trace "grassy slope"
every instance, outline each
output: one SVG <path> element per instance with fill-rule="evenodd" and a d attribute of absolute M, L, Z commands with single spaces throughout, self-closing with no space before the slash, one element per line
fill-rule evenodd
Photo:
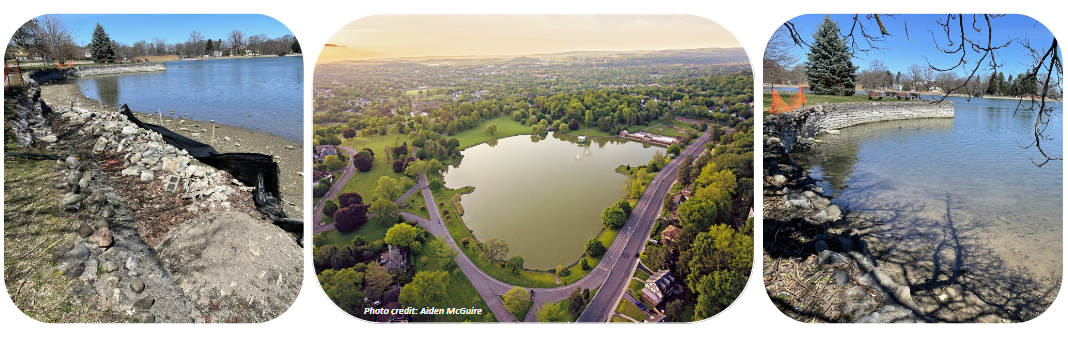
<path fill-rule="evenodd" d="M 617 307 L 615 311 L 619 313 L 626 315 L 640 322 L 647 317 L 645 313 L 635 305 L 626 299 L 622 299 L 620 303 Z"/>

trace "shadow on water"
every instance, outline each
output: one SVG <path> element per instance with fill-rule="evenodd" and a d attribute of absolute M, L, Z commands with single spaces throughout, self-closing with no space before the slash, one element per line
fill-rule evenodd
<path fill-rule="evenodd" d="M 1026 260 L 1009 262 L 1005 253 L 998 250 L 999 243 L 987 236 L 985 229 L 994 226 L 981 218 L 968 216 L 961 206 L 962 202 L 947 192 L 945 196 L 943 212 L 934 214 L 924 211 L 933 209 L 921 204 L 898 201 L 877 201 L 881 208 L 872 211 L 880 216 L 880 221 L 860 230 L 870 242 L 872 254 L 880 264 L 892 271 L 899 284 L 908 286 L 921 311 L 935 322 L 994 322 L 1007 321 L 1020 322 L 1032 319 L 1043 313 L 1055 299 L 1060 288 L 1062 273 L 1060 265 Z M 1036 272 L 1020 265 L 1047 267 L 1045 271 Z M 854 203 L 867 203 L 864 197 L 858 197 Z M 877 199 L 870 194 L 867 199 Z"/>

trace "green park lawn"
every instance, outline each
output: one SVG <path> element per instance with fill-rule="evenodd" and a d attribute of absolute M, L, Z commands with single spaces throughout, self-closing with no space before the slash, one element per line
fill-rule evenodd
<path fill-rule="evenodd" d="M 805 95 L 806 106 L 829 103 L 863 102 L 869 102 L 868 97 L 865 95 L 841 96 L 831 95 L 819 95 L 807 93 Z M 766 114 L 771 107 L 772 96 L 772 92 L 763 92 L 763 112 Z M 793 92 L 779 92 L 780 96 L 785 102 L 789 104 L 789 95 L 793 94 Z"/>
<path fill-rule="evenodd" d="M 443 268 L 444 263 L 435 250 L 425 250 L 413 260 L 415 271 L 445 271 L 449 273 L 448 283 L 445 297 L 428 305 L 440 308 L 481 308 L 483 315 L 440 315 L 428 316 L 430 320 L 441 322 L 492 322 L 496 320 L 489 308 L 465 275 L 459 268 L 454 268 L 450 271 Z M 439 239 L 429 236 L 423 248 L 429 247 L 431 243 Z"/>
<path fill-rule="evenodd" d="M 517 275 L 509 269 L 498 264 L 494 264 L 482 258 L 478 249 L 471 245 L 462 248 L 463 254 L 467 255 L 480 269 L 492 277 L 506 283 L 523 287 L 546 288 L 554 287 L 562 285 L 556 283 L 554 274 L 549 272 L 542 272 L 522 270 Z M 447 221 L 443 215 L 441 216 L 450 234 L 458 244 L 465 238 L 473 237 L 471 233 L 456 212 L 449 201 L 454 195 L 466 192 L 471 188 L 457 189 L 445 189 L 433 192 L 435 200 L 439 203 L 445 202 L 444 206 L 439 206 L 439 211 L 448 208 L 450 216 Z M 574 283 L 579 280 L 595 268 L 600 261 L 601 257 L 586 257 L 591 270 L 583 270 L 579 264 L 570 267 L 571 275 L 559 278 L 563 285 Z M 606 229 L 597 237 L 606 247 L 610 246 L 618 234 L 618 230 Z"/>
<path fill-rule="evenodd" d="M 351 245 L 352 239 L 357 236 L 361 236 L 369 242 L 385 238 L 386 231 L 397 222 L 387 222 L 381 223 L 372 219 L 355 231 L 347 233 L 343 233 L 335 229 L 325 231 L 320 233 L 326 240 L 324 245 L 332 244 L 339 246 L 344 246 Z"/>
<path fill-rule="evenodd" d="M 463 149 L 489 141 L 517 135 L 530 134 L 530 126 L 523 125 L 516 121 L 512 120 L 510 116 L 500 116 L 484 122 L 478 126 L 455 134 L 447 138 L 457 138 L 460 142 L 459 148 Z M 497 124 L 497 132 L 492 135 L 485 133 L 485 129 L 490 123 Z"/>
<path fill-rule="evenodd" d="M 646 319 L 647 315 L 640 309 L 635 305 L 626 299 L 622 299 L 620 303 L 617 307 L 615 311 L 621 313 L 630 317 L 640 322 Z"/>

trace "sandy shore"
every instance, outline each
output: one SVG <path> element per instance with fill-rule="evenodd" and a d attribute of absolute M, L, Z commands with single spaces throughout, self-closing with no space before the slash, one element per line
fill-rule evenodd
<path fill-rule="evenodd" d="M 216 124 L 214 142 L 212 142 L 212 123 L 188 119 L 177 115 L 171 118 L 168 112 L 163 114 L 162 125 L 160 115 L 135 112 L 135 116 L 147 123 L 161 125 L 192 139 L 207 144 L 212 144 L 215 149 L 221 153 L 247 152 L 273 155 L 280 168 L 280 191 L 285 211 L 289 217 L 303 218 L 303 177 L 299 174 L 303 173 L 303 144 L 276 135 L 248 130 L 238 126 Z M 119 107 L 110 107 L 100 102 L 81 95 L 80 88 L 77 84 L 56 84 L 42 85 L 42 97 L 50 106 L 73 105 L 91 109 L 117 110 Z M 302 128 L 303 124 L 295 127 Z M 199 132 L 199 136 L 192 135 Z"/>

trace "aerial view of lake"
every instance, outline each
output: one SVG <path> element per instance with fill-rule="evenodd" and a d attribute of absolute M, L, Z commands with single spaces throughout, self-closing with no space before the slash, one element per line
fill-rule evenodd
<path fill-rule="evenodd" d="M 1014 297 L 1026 290 L 1037 291 L 1060 281 L 1063 252 L 1063 161 L 1052 161 L 1039 168 L 1028 157 L 1040 157 L 1038 150 L 1020 148 L 1032 142 L 1035 119 L 1034 113 L 1021 112 L 1013 116 L 1017 100 L 950 97 L 955 104 L 955 119 L 920 119 L 871 123 L 841 129 L 841 135 L 820 134 L 823 144 L 808 150 L 795 152 L 794 157 L 841 207 L 879 217 L 873 233 L 883 256 L 879 260 L 903 270 L 914 290 L 932 290 L 936 298 L 949 285 L 963 285 L 980 300 L 987 290 Z M 1046 132 L 1055 139 L 1042 142 L 1044 151 L 1054 157 L 1063 157 L 1062 103 L 1052 102 L 1057 108 Z"/>
<path fill-rule="evenodd" d="M 127 102 L 133 111 L 150 112 L 163 111 L 166 117 L 173 108 L 176 117 L 186 114 L 198 121 L 214 120 L 221 124 L 244 127 L 251 130 L 269 133 L 295 141 L 303 140 L 303 90 L 304 68 L 302 57 L 264 57 L 260 58 L 232 58 L 166 62 L 167 71 L 92 76 L 68 79 L 77 83 L 85 96 L 100 100 L 113 107 Z"/>
<path fill-rule="evenodd" d="M 475 191 L 462 197 L 465 214 L 461 217 L 478 239 L 501 238 L 509 243 L 508 256 L 519 255 L 523 257 L 527 268 L 550 269 L 562 264 L 566 266 L 576 262 L 583 252 L 585 243 L 597 235 L 603 227 L 600 218 L 601 212 L 622 197 L 626 177 L 614 171 L 620 165 L 636 166 L 648 163 L 659 148 L 615 138 L 594 140 L 588 144 L 577 144 L 571 135 L 551 136 L 534 143 L 530 135 L 519 135 L 472 147 L 463 151 L 464 159 L 459 167 L 449 168 L 444 177 L 447 188 L 457 189 L 466 186 L 475 186 Z"/>

